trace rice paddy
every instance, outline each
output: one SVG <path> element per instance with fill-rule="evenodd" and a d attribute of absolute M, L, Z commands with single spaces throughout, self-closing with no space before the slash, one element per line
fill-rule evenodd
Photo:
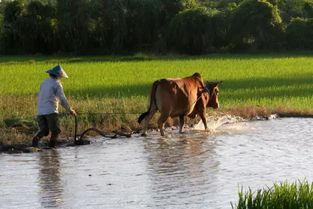
<path fill-rule="evenodd" d="M 302 112 L 313 112 L 313 96 L 312 92 L 313 86 L 313 60 L 311 55 L 216 55 L 197 57 L 152 57 L 144 55 L 138 55 L 127 57 L 42 57 L 38 56 L 12 57 L 0 57 L 0 128 L 5 129 L 13 126 L 5 122 L 11 119 L 33 121 L 36 114 L 36 95 L 39 90 L 40 83 L 47 77 L 46 70 L 60 63 L 71 78 L 62 80 L 65 92 L 72 106 L 81 114 L 82 122 L 86 125 L 95 125 L 104 124 L 108 127 L 113 128 L 121 125 L 125 122 L 130 123 L 134 122 L 140 113 L 146 110 L 150 88 L 153 81 L 162 78 L 171 77 L 171 78 L 188 76 L 198 71 L 205 80 L 224 80 L 220 88 L 220 97 L 221 111 L 226 111 L 234 108 L 239 110 L 245 107 L 261 108 L 274 112 L 278 110 Z M 63 120 L 64 130 L 71 126 L 69 120 Z M 106 113 L 118 113 L 118 116 L 114 115 Z M 100 113 L 101 117 L 93 113 Z"/>

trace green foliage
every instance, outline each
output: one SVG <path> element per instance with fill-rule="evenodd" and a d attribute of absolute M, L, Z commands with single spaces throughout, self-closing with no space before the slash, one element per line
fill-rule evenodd
<path fill-rule="evenodd" d="M 184 53 L 191 54 L 195 54 L 206 53 L 212 51 L 213 49 L 214 34 L 212 18 L 212 12 L 203 7 L 198 8 L 186 10 L 178 14 L 171 22 L 169 28 L 168 43 L 169 47 L 177 51 Z"/>
<path fill-rule="evenodd" d="M 88 49 L 91 34 L 94 29 L 94 25 L 91 20 L 91 16 L 89 6 L 89 0 L 57 0 L 58 33 L 60 45 L 59 46 L 62 51 L 71 52 L 82 53 Z"/>
<path fill-rule="evenodd" d="M 0 5 L 0 54 L 2 54 L 4 49 L 2 44 L 3 42 L 3 18 L 4 10 L 6 6 L 5 2 L 2 2 L 1 0 Z"/>
<path fill-rule="evenodd" d="M 307 0 L 304 4 L 303 11 L 304 9 L 305 17 L 309 18 L 313 18 L 313 1 L 311 0 Z"/>
<path fill-rule="evenodd" d="M 2 42 L 3 48 L 5 53 L 13 53 L 19 50 L 20 46 L 19 44 L 20 42 L 20 35 L 18 32 L 19 28 L 18 27 L 19 18 L 22 16 L 22 12 L 24 7 L 22 1 L 13 1 L 7 3 L 5 9 L 4 8 L 3 21 L 2 38 Z"/>
<path fill-rule="evenodd" d="M 287 25 L 292 18 L 300 17 L 304 17 L 304 15 L 305 15 L 303 10 L 305 3 L 308 0 L 279 0 L 278 5 L 281 11 L 281 17 Z"/>
<path fill-rule="evenodd" d="M 293 18 L 313 19 L 313 0 L 181 0 L 37 0 L 1 0 L 0 5 L 0 53 L 8 54 L 27 53 L 62 53 L 89 54 L 98 53 L 103 54 L 124 53 L 145 51 L 154 52 L 166 52 L 173 50 L 183 53 L 195 54 L 213 52 L 224 52 L 252 50 L 271 50 L 291 48 L 285 40 L 285 30 Z M 298 49 L 307 49 L 307 47 Z"/>
<path fill-rule="evenodd" d="M 184 9 L 189 9 L 193 8 L 197 6 L 197 1 L 195 0 L 170 0 L 172 1 L 164 0 L 160 0 L 161 5 L 162 15 L 164 16 L 164 20 L 165 22 L 169 22 L 171 19 L 172 18 L 181 11 L 186 10 Z"/>
<path fill-rule="evenodd" d="M 162 24 L 161 19 L 161 12 L 160 8 L 161 6 L 160 1 L 156 0 L 148 0 L 144 1 L 140 0 L 130 0 L 127 5 L 128 11 L 127 9 L 126 18 L 127 30 L 126 49 L 130 50 L 134 50 L 147 49 L 152 48 L 152 44 L 156 41 L 161 32 L 160 29 Z"/>
<path fill-rule="evenodd" d="M 313 49 L 313 38 L 312 40 L 313 34 L 313 18 L 309 19 L 295 18 L 293 19 L 292 19 L 286 30 L 286 37 L 288 45 L 289 48 L 294 49 Z"/>
<path fill-rule="evenodd" d="M 281 19 L 277 7 L 265 0 L 244 0 L 239 6 L 238 8 L 234 10 L 232 19 L 231 28 L 231 37 L 236 48 L 242 49 L 248 47 L 246 48 L 259 49 L 272 49 L 277 47 L 279 41 L 281 29 Z"/>
<path fill-rule="evenodd" d="M 271 188 L 260 189 L 254 192 L 250 189 L 246 192 L 242 191 L 239 192 L 239 200 L 236 207 L 233 206 L 232 208 L 241 209 L 308 209 L 313 208 L 313 183 L 309 184 L 306 180 L 301 182 L 302 181 L 291 183 L 286 182 L 284 183 L 277 183 Z"/>
<path fill-rule="evenodd" d="M 93 5 L 92 5 L 94 13 L 93 19 L 97 19 L 97 22 L 94 35 L 95 39 L 95 43 L 99 46 L 99 50 L 104 52 L 117 51 L 123 49 L 127 38 L 127 34 L 126 13 L 127 9 L 123 1 L 117 0 L 95 0 Z"/>
<path fill-rule="evenodd" d="M 28 5 L 24 13 L 19 19 L 17 24 L 19 31 L 18 29 L 19 34 L 23 34 L 23 36 L 20 36 L 20 40 L 21 46 L 26 52 L 31 53 L 41 52 L 42 53 L 52 52 L 52 51 L 56 50 L 55 42 L 56 38 L 56 23 L 57 21 L 54 7 L 48 5 L 44 5 L 39 1 L 31 1 Z"/>
<path fill-rule="evenodd" d="M 39 1 L 31 1 L 25 8 L 24 1 L 13 1 L 8 3 L 4 10 L 3 27 L 2 40 L 4 44 L 4 48 L 6 53 L 26 52 L 31 53 L 42 52 L 44 53 L 51 52 L 56 49 L 55 44 L 56 24 L 55 11 L 54 7 L 48 5 L 44 5 Z"/>
<path fill-rule="evenodd" d="M 228 8 L 234 6 L 235 6 L 241 2 L 243 0 L 199 0 L 199 1 L 201 4 L 206 6 L 210 8 L 216 8 L 221 9 Z"/>
<path fill-rule="evenodd" d="M 212 18 L 213 18 L 213 31 L 215 35 L 214 40 L 214 45 L 216 49 L 220 49 L 221 51 L 225 51 L 229 50 L 229 47 L 231 44 L 230 32 L 231 28 L 230 22 L 231 24 L 232 13 L 235 8 L 236 10 L 236 6 L 232 5 L 234 6 L 230 6 L 227 10 L 223 11 L 219 11 L 214 14 Z"/>

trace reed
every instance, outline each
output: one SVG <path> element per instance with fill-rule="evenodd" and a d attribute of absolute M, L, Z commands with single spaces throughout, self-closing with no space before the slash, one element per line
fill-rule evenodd
<path fill-rule="evenodd" d="M 232 205 L 232 209 L 309 209 L 313 208 L 313 183 L 304 180 L 291 183 L 286 182 L 280 183 L 276 183 L 270 188 L 266 188 L 260 189 L 254 192 L 250 189 L 246 191 L 241 190 L 239 193 L 238 202 L 236 205 Z"/>

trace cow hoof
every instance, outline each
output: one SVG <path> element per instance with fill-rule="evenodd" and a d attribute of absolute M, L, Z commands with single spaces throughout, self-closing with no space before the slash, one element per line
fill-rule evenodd
<path fill-rule="evenodd" d="M 146 133 L 142 133 L 141 136 L 143 137 L 147 137 L 147 134 Z"/>
<path fill-rule="evenodd" d="M 214 131 L 211 129 L 205 129 L 204 132 L 207 133 L 212 133 Z"/>

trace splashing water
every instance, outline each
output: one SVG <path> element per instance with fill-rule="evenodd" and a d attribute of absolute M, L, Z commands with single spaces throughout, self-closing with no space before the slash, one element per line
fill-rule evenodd
<path fill-rule="evenodd" d="M 235 124 L 239 122 L 243 122 L 245 120 L 241 118 L 242 117 L 227 115 L 225 115 L 221 117 L 209 116 L 206 119 L 209 130 L 214 132 L 217 129 L 223 125 L 230 124 Z M 204 129 L 204 125 L 202 121 L 200 120 L 194 127 L 195 130 L 202 130 Z M 242 126 L 236 126 L 238 128 Z"/>

